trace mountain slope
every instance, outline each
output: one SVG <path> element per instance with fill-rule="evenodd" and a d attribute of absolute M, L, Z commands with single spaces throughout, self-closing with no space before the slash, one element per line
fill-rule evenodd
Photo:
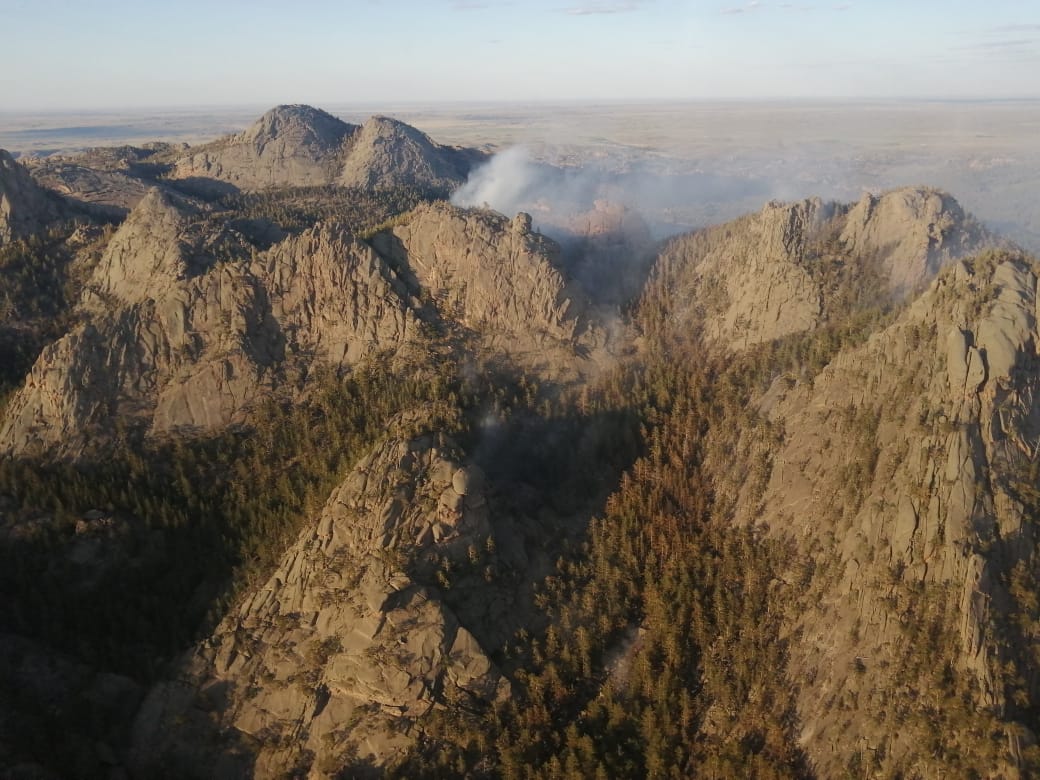
<path fill-rule="evenodd" d="M 738 523 L 763 525 L 771 535 L 793 541 L 797 549 L 785 578 L 791 586 L 784 633 L 790 646 L 789 683 L 796 690 L 802 742 L 820 776 L 836 776 L 852 760 L 886 774 L 931 777 L 982 775 L 1017 776 L 1022 763 L 1037 760 L 1029 751 L 1037 725 L 1029 702 L 1036 701 L 1039 666 L 1033 652 L 1036 584 L 1036 518 L 1035 460 L 1040 431 L 1036 313 L 1037 265 L 1021 256 L 991 253 L 954 264 L 892 324 L 858 347 L 843 351 L 809 383 L 782 376 L 761 404 L 778 445 L 767 450 L 748 437 L 741 451 L 749 454 L 735 470 L 730 446 L 716 453 L 720 499 Z M 736 474 L 759 475 L 744 482 Z"/>
<path fill-rule="evenodd" d="M 250 777 L 281 777 L 301 766 L 324 773 L 385 764 L 404 752 L 418 735 L 412 723 L 449 702 L 490 701 L 508 694 L 508 686 L 477 642 L 442 599 L 438 588 L 417 582 L 414 562 L 434 556 L 464 562 L 469 548 L 483 549 L 489 536 L 488 508 L 476 469 L 461 467 L 456 444 L 442 435 L 408 435 L 408 431 L 429 421 L 428 410 L 417 410 L 392 424 L 392 434 L 374 449 L 342 481 L 315 522 L 307 526 L 283 557 L 279 568 L 187 658 L 177 681 L 156 686 L 140 712 L 135 729 L 135 768 L 144 775 L 174 765 L 182 776 L 205 776 L 215 758 L 200 750 L 200 745 L 227 745 L 247 739 L 256 746 L 255 755 L 243 755 Z"/>
<path fill-rule="evenodd" d="M 0 429 L 0 446 L 9 453 L 78 454 L 91 442 L 103 443 L 118 419 L 126 429 L 142 427 L 153 432 L 212 430 L 243 419 L 253 401 L 267 396 L 293 372 L 317 363 L 343 368 L 380 349 L 395 349 L 412 336 L 416 323 L 403 286 L 371 248 L 340 227 L 323 223 L 260 254 L 239 234 L 228 226 L 208 227 L 200 215 L 155 190 L 142 201 L 112 239 L 84 295 L 84 323 L 42 352 L 23 388 L 7 406 Z"/>
<path fill-rule="evenodd" d="M 0 245 L 17 239 L 26 237 L 41 230 L 45 224 L 60 216 L 58 207 L 32 179 L 28 172 L 5 150 L 0 149 Z"/>

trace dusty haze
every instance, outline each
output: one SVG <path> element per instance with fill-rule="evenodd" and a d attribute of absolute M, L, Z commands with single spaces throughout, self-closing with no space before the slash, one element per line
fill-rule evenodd
<path fill-rule="evenodd" d="M 518 148 L 485 173 L 481 191 L 472 190 L 470 199 L 506 211 L 550 195 L 540 191 L 544 164 L 591 169 L 589 175 L 565 177 L 562 193 L 571 200 L 607 196 L 642 207 L 657 234 L 719 222 L 758 208 L 769 199 L 789 200 L 814 195 L 853 201 L 864 192 L 922 183 L 948 190 L 981 219 L 1033 251 L 1040 251 L 1040 209 L 1033 193 L 1040 174 L 1040 101 L 733 102 L 617 104 L 564 104 L 328 105 L 328 111 L 354 123 L 373 113 L 391 114 L 450 144 L 480 145 L 495 152 Z M 95 146 L 163 140 L 196 143 L 247 126 L 257 113 L 253 106 L 79 115 L 54 113 L 30 115 L 0 114 L 0 146 L 18 154 L 49 154 Z M 509 173 L 496 183 L 486 174 Z"/>

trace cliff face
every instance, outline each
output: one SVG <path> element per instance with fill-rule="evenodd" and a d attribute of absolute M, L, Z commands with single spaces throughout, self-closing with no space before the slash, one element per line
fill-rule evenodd
<path fill-rule="evenodd" d="M 0 245 L 16 239 L 23 238 L 41 230 L 46 223 L 60 217 L 58 207 L 33 180 L 24 167 L 14 160 L 8 152 L 0 149 Z"/>
<path fill-rule="evenodd" d="M 955 260 L 973 253 L 995 241 L 949 194 L 931 188 L 907 188 L 890 192 L 880 196 L 866 195 L 846 213 L 840 231 L 840 240 L 843 247 L 852 254 L 877 255 L 892 293 L 906 295 L 919 291 L 943 267 Z"/>
<path fill-rule="evenodd" d="M 559 249 L 554 243 L 531 230 L 530 219 L 523 214 L 511 221 L 495 214 L 466 211 L 440 203 L 418 208 L 400 224 L 373 238 L 374 246 L 398 266 L 407 266 L 416 284 L 429 294 L 446 316 L 455 318 L 465 327 L 484 333 L 492 340 L 535 344 L 548 339 L 567 341 L 574 337 L 577 325 L 563 275 L 559 269 Z"/>
<path fill-rule="evenodd" d="M 663 304 L 662 316 L 670 318 L 678 335 L 695 327 L 708 339 L 737 349 L 812 329 L 833 317 L 826 307 L 835 305 L 831 287 L 837 279 L 850 277 L 851 265 L 861 277 L 855 283 L 878 298 L 898 299 L 923 287 L 944 264 L 996 242 L 970 218 L 950 196 L 928 189 L 913 188 L 893 191 L 879 197 L 867 196 L 853 207 L 822 203 L 818 198 L 793 204 L 769 203 L 757 214 L 673 240 L 663 249 L 650 290 Z"/>
<path fill-rule="evenodd" d="M 792 596 L 787 616 L 791 685 L 797 690 L 802 742 L 821 776 L 835 776 L 857 752 L 883 772 L 942 778 L 956 759 L 984 774 L 1017 777 L 1016 760 L 1035 738 L 1020 726 L 1040 679 L 1030 647 L 1036 583 L 1029 575 L 1036 563 L 1035 457 L 1040 435 L 1038 396 L 1037 267 L 1017 255 L 992 253 L 952 265 L 892 324 L 859 347 L 841 352 L 811 383 L 780 377 L 760 406 L 776 446 L 745 438 L 744 481 L 733 477 L 732 455 L 719 452 L 720 496 L 738 522 L 764 525 L 770 534 L 795 541 L 797 552 L 787 577 Z"/>
<path fill-rule="evenodd" d="M 416 580 L 417 561 L 435 556 L 463 562 L 470 547 L 483 548 L 490 533 L 488 505 L 479 468 L 463 465 L 453 441 L 439 434 L 409 435 L 406 431 L 429 418 L 421 409 L 400 419 L 386 440 L 364 457 L 333 493 L 323 511 L 286 552 L 277 571 L 220 624 L 212 636 L 184 658 L 178 678 L 152 689 L 134 726 L 134 766 L 143 775 L 174 767 L 181 776 L 207 776 L 213 767 L 207 744 L 227 763 L 220 771 L 257 777 L 281 777 L 303 765 L 318 777 L 382 766 L 407 750 L 419 735 L 418 723 L 435 708 L 503 698 L 510 689 L 472 634 L 442 600 L 439 589 Z M 246 741 L 257 749 L 242 753 L 236 766 L 226 746 Z"/>

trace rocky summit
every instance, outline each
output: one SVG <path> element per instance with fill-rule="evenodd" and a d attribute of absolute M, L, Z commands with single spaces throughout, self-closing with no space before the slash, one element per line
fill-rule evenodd
<path fill-rule="evenodd" d="M 389 117 L 375 116 L 360 126 L 348 124 L 323 111 L 307 106 L 278 106 L 268 112 L 246 131 L 188 151 L 172 166 L 171 177 L 202 185 L 209 181 L 223 182 L 244 190 L 255 190 L 280 186 L 307 186 L 335 184 L 349 187 L 372 188 L 414 187 L 446 191 L 464 182 L 470 168 L 485 158 L 477 151 L 439 145 L 417 129 Z"/>
<path fill-rule="evenodd" d="M 484 160 L 485 156 L 478 151 L 438 145 L 423 133 L 404 123 L 388 117 L 376 116 L 366 121 L 351 142 L 338 181 L 345 186 L 368 187 L 409 186 L 440 190 L 449 190 L 463 183 L 470 169 Z"/>
<path fill-rule="evenodd" d="M 19 163 L 0 153 L 0 775 L 15 777 L 192 778 L 491 777 L 1031 778 L 1040 774 L 1040 579 L 1040 387 L 1040 262 L 981 225 L 948 193 L 919 185 L 864 196 L 856 203 L 774 202 L 733 221 L 654 241 L 640 212 L 600 199 L 566 215 L 538 214 L 558 241 L 542 234 L 528 215 L 454 206 L 443 200 L 483 155 L 442 145 L 397 120 L 377 116 L 356 127 L 309 106 L 278 106 L 242 133 L 189 149 L 155 143 Z"/>
<path fill-rule="evenodd" d="M 172 176 L 179 179 L 215 179 L 245 189 L 255 189 L 274 186 L 301 186 L 326 184 L 331 180 L 345 140 L 358 130 L 356 126 L 345 123 L 325 112 L 308 106 L 278 106 L 269 111 L 243 132 L 188 151 L 173 167 Z"/>

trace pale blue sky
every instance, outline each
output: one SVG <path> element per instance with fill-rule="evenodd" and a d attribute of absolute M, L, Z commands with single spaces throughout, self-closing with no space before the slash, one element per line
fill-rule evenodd
<path fill-rule="evenodd" d="M 857 0 L 773 2 L 694 0 L 501 0 L 295 0 L 0 0 L 0 111 L 202 105 L 272 105 L 284 102 L 328 104 L 388 102 L 826 97 L 1040 97 L 1040 0 Z"/>

